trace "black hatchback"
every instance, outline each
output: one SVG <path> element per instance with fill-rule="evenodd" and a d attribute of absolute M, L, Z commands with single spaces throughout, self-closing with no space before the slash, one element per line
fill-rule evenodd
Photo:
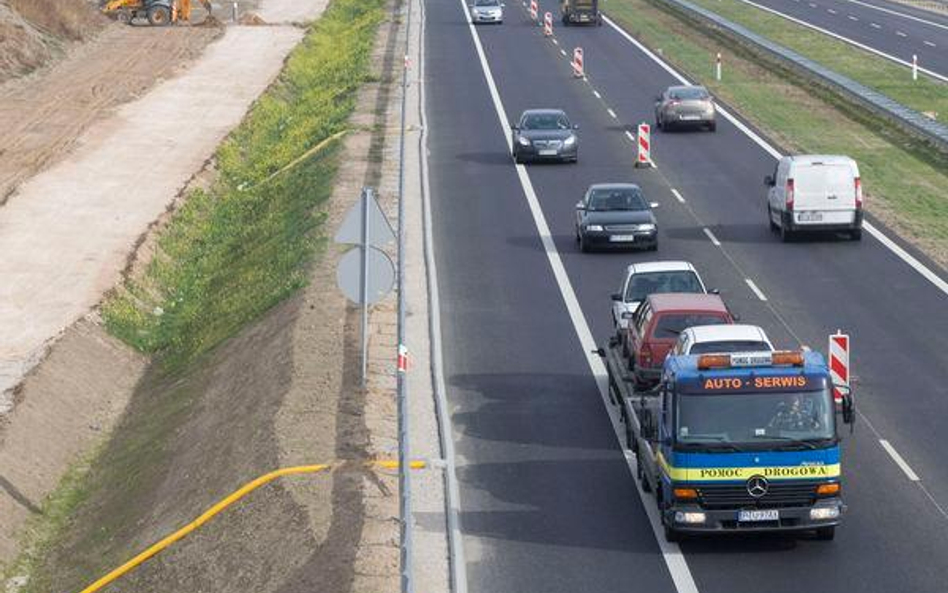
<path fill-rule="evenodd" d="M 609 247 L 642 248 L 655 251 L 658 245 L 657 222 L 652 210 L 658 204 L 648 202 L 638 185 L 626 183 L 611 183 L 591 185 L 583 198 L 576 206 L 576 216 L 575 227 L 576 239 L 582 251 L 586 252 L 595 247 Z"/>

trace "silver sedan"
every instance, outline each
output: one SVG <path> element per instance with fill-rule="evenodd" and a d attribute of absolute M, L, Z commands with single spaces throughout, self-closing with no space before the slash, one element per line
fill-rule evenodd
<path fill-rule="evenodd" d="M 716 109 L 711 95 L 703 86 L 671 86 L 656 98 L 655 111 L 655 122 L 657 127 L 667 131 L 675 127 L 706 127 L 712 132 L 716 130 Z"/>

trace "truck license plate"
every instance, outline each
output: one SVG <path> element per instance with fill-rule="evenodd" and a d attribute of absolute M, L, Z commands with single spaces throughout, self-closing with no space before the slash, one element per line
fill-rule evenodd
<path fill-rule="evenodd" d="M 636 236 L 632 235 L 610 235 L 610 241 L 615 242 L 634 242 Z"/>
<path fill-rule="evenodd" d="M 779 510 L 775 509 L 765 509 L 761 510 L 741 510 L 738 514 L 738 522 L 752 522 L 775 521 L 779 520 Z"/>

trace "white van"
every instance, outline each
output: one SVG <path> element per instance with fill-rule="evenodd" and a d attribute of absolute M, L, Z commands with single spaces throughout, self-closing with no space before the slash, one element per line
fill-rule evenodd
<path fill-rule="evenodd" d="M 861 239 L 863 212 L 863 196 L 859 171 L 855 160 L 845 156 L 813 155 L 784 156 L 780 159 L 773 175 L 765 176 L 765 184 L 768 188 L 768 213 L 771 230 L 780 232 L 781 238 L 787 242 L 796 231 L 847 231 L 853 240 Z"/>

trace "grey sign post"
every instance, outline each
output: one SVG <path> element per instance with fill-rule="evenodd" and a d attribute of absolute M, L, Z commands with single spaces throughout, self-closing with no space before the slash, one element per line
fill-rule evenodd
<path fill-rule="evenodd" d="M 335 237 L 337 243 L 358 245 L 359 249 L 351 249 L 343 255 L 337 268 L 337 283 L 341 291 L 352 301 L 362 305 L 361 338 L 362 368 L 362 384 L 365 385 L 367 372 L 368 307 L 386 296 L 393 288 L 395 276 L 394 266 L 389 256 L 377 248 L 396 240 L 392 228 L 378 204 L 372 188 L 363 188 L 360 200 L 349 210 Z"/>

